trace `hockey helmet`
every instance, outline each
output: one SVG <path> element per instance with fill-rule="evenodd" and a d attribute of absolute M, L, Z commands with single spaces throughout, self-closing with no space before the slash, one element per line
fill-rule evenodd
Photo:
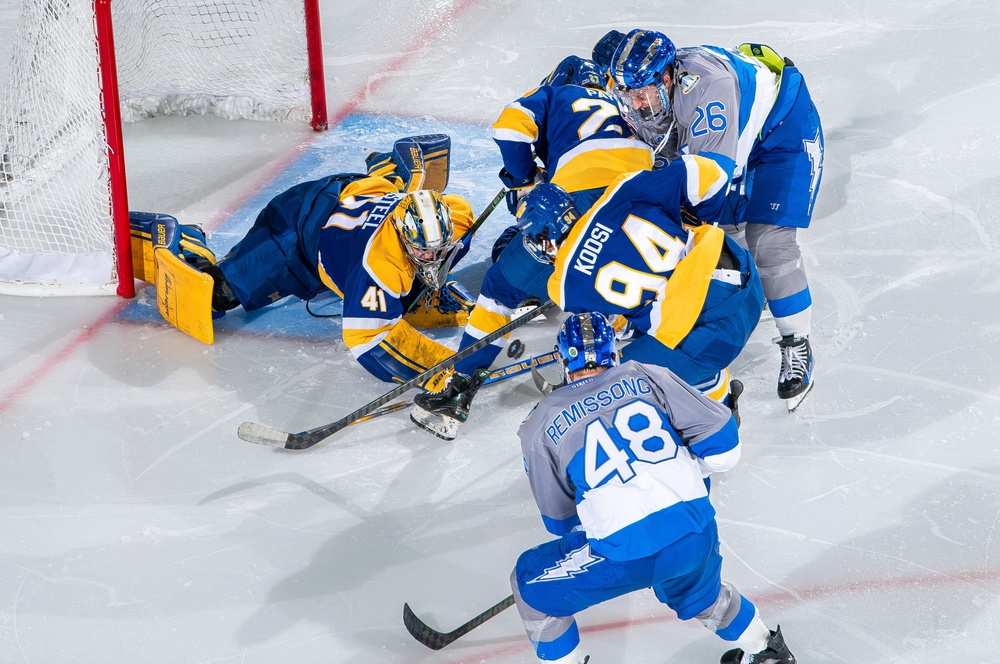
<path fill-rule="evenodd" d="M 593 312 L 572 315 L 564 321 L 557 335 L 556 348 L 560 353 L 567 382 L 570 373 L 586 369 L 592 369 L 601 367 L 608 368 L 615 366 L 617 362 L 616 336 L 613 327 L 606 317 L 601 313 Z"/>
<path fill-rule="evenodd" d="M 397 232 L 407 256 L 413 265 L 418 278 L 432 290 L 439 290 L 445 283 L 453 250 L 458 246 L 449 207 L 438 192 L 431 190 L 417 190 L 402 197 L 387 215 Z"/>
<path fill-rule="evenodd" d="M 517 209 L 517 225 L 524 237 L 525 245 L 536 258 L 544 262 L 553 263 L 560 242 L 564 239 L 580 216 L 573 199 L 563 188 L 551 183 L 540 183 L 521 200 Z"/>
<path fill-rule="evenodd" d="M 550 86 L 575 85 L 603 90 L 605 78 L 600 68 L 592 61 L 572 55 L 563 59 L 547 77 L 541 81 L 540 86 Z"/>
<path fill-rule="evenodd" d="M 676 49 L 673 43 L 661 32 L 637 29 L 631 31 L 618 45 L 612 58 L 610 73 L 613 80 L 615 93 L 626 112 L 626 117 L 633 126 L 639 125 L 654 128 L 661 125 L 669 117 L 670 107 L 668 92 L 664 84 L 664 76 L 667 69 L 675 61 Z"/>

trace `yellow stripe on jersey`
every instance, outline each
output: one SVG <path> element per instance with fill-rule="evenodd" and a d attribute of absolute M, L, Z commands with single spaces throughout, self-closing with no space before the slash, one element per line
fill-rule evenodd
<path fill-rule="evenodd" d="M 373 176 L 351 182 L 342 189 L 340 195 L 340 201 L 344 201 L 349 198 L 357 196 L 369 196 L 376 197 L 385 195 L 391 193 L 398 193 L 399 191 L 390 181 L 382 177 L 377 177 Z"/>
<path fill-rule="evenodd" d="M 693 205 L 697 205 L 719 192 L 724 187 L 728 184 L 728 177 L 721 167 L 712 159 L 696 155 L 683 155 L 681 158 L 684 164 L 687 176 L 687 182 L 686 195 Z"/>
<path fill-rule="evenodd" d="M 730 373 L 727 366 L 719 375 L 719 379 L 716 384 L 707 388 L 703 393 L 707 397 L 721 403 L 725 403 L 725 399 L 730 393 L 729 387 L 730 383 Z"/>
<path fill-rule="evenodd" d="M 448 205 L 455 231 L 455 239 L 461 239 L 472 226 L 475 221 L 471 205 L 466 199 L 459 195 L 455 194 L 443 194 L 442 198 Z"/>
<path fill-rule="evenodd" d="M 478 303 L 473 309 L 467 324 L 481 334 L 480 338 L 488 335 L 510 322 L 511 318 L 502 314 L 491 311 Z"/>
<path fill-rule="evenodd" d="M 691 330 L 702 310 L 713 273 L 718 263 L 726 234 L 717 226 L 703 225 L 690 230 L 694 235 L 694 246 L 677 265 L 666 285 L 664 298 L 658 303 L 659 322 L 648 331 L 669 348 L 674 349 Z"/>
<path fill-rule="evenodd" d="M 348 327 L 348 323 L 345 321 L 342 334 L 345 344 L 352 349 L 358 346 L 364 345 L 370 342 L 379 335 L 389 332 L 399 323 L 397 322 L 378 327 L 368 328 L 354 328 Z"/>
<path fill-rule="evenodd" d="M 609 147 L 609 141 L 599 140 L 586 142 L 560 158 L 557 168 L 550 178 L 550 182 L 558 185 L 569 192 L 573 192 L 606 187 L 623 173 L 652 170 L 653 158 L 651 150 L 639 141 L 632 139 L 612 139 L 614 147 Z"/>
<path fill-rule="evenodd" d="M 496 122 L 492 126 L 494 139 L 523 143 L 533 143 L 538 139 L 539 128 L 533 116 L 516 102 L 505 107 Z"/>

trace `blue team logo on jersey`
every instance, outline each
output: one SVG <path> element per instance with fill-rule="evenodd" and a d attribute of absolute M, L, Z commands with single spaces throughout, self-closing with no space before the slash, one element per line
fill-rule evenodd
<path fill-rule="evenodd" d="M 555 565 L 546 569 L 543 574 L 526 582 L 531 583 L 559 580 L 564 580 L 575 577 L 586 572 L 588 568 L 605 560 L 605 559 L 592 553 L 589 542 L 569 553 Z"/>

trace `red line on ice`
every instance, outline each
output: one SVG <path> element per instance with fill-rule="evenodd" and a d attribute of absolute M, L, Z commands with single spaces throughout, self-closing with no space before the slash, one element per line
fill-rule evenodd
<path fill-rule="evenodd" d="M 780 604 L 789 605 L 833 596 L 864 592 L 903 589 L 917 590 L 954 583 L 994 582 L 1000 580 L 1000 570 L 978 570 L 974 571 L 955 571 L 932 574 L 884 579 L 861 580 L 842 583 L 801 588 L 779 589 L 753 595 L 749 599 L 757 605 L 766 619 L 769 605 Z M 611 622 L 579 627 L 582 635 L 616 631 L 627 628 L 676 620 L 669 608 L 663 606 L 663 615 Z M 455 664 L 475 664 L 484 661 L 485 654 L 494 657 L 523 652 L 532 652 L 531 646 L 523 632 L 517 632 L 522 638 L 521 642 L 511 643 L 508 636 L 502 646 L 489 648 L 485 643 L 476 655 L 460 660 Z M 705 639 L 717 639 L 720 653 L 729 647 L 726 642 L 713 635 L 705 629 Z M 588 639 L 584 635 L 581 640 L 585 653 Z M 669 635 L 663 634 L 664 644 L 668 643 Z M 582 621 L 586 623 L 586 613 L 582 612 Z"/>
<path fill-rule="evenodd" d="M 476 0 L 463 0 L 450 9 L 398 56 L 375 74 L 371 83 L 357 91 L 333 113 L 329 120 L 331 129 L 341 122 L 357 108 L 361 102 L 382 84 L 390 73 L 402 69 L 411 57 L 422 49 L 441 32 L 453 25 L 459 16 L 475 4 Z M 113 305 L 96 320 L 66 342 L 27 376 L 15 383 L 13 387 L 0 395 L 0 413 L 4 412 L 42 380 L 75 351 L 89 340 L 115 318 L 128 302 L 123 300 Z M 269 182 L 278 176 L 300 154 L 303 147 L 317 138 L 311 135 L 285 156 L 271 164 L 268 171 L 256 181 L 242 194 L 217 213 L 205 226 L 210 229 L 232 214 Z"/>

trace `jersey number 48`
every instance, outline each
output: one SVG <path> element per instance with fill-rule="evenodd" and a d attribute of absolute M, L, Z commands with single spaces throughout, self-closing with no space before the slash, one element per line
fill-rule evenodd
<path fill-rule="evenodd" d="M 616 474 L 624 484 L 634 477 L 636 472 L 632 465 L 638 462 L 658 463 L 675 458 L 680 442 L 673 428 L 664 428 L 664 416 L 654 405 L 641 400 L 636 400 L 617 409 L 612 419 L 612 428 L 608 429 L 600 419 L 590 422 L 585 429 L 584 466 L 587 484 L 594 489 Z"/>

